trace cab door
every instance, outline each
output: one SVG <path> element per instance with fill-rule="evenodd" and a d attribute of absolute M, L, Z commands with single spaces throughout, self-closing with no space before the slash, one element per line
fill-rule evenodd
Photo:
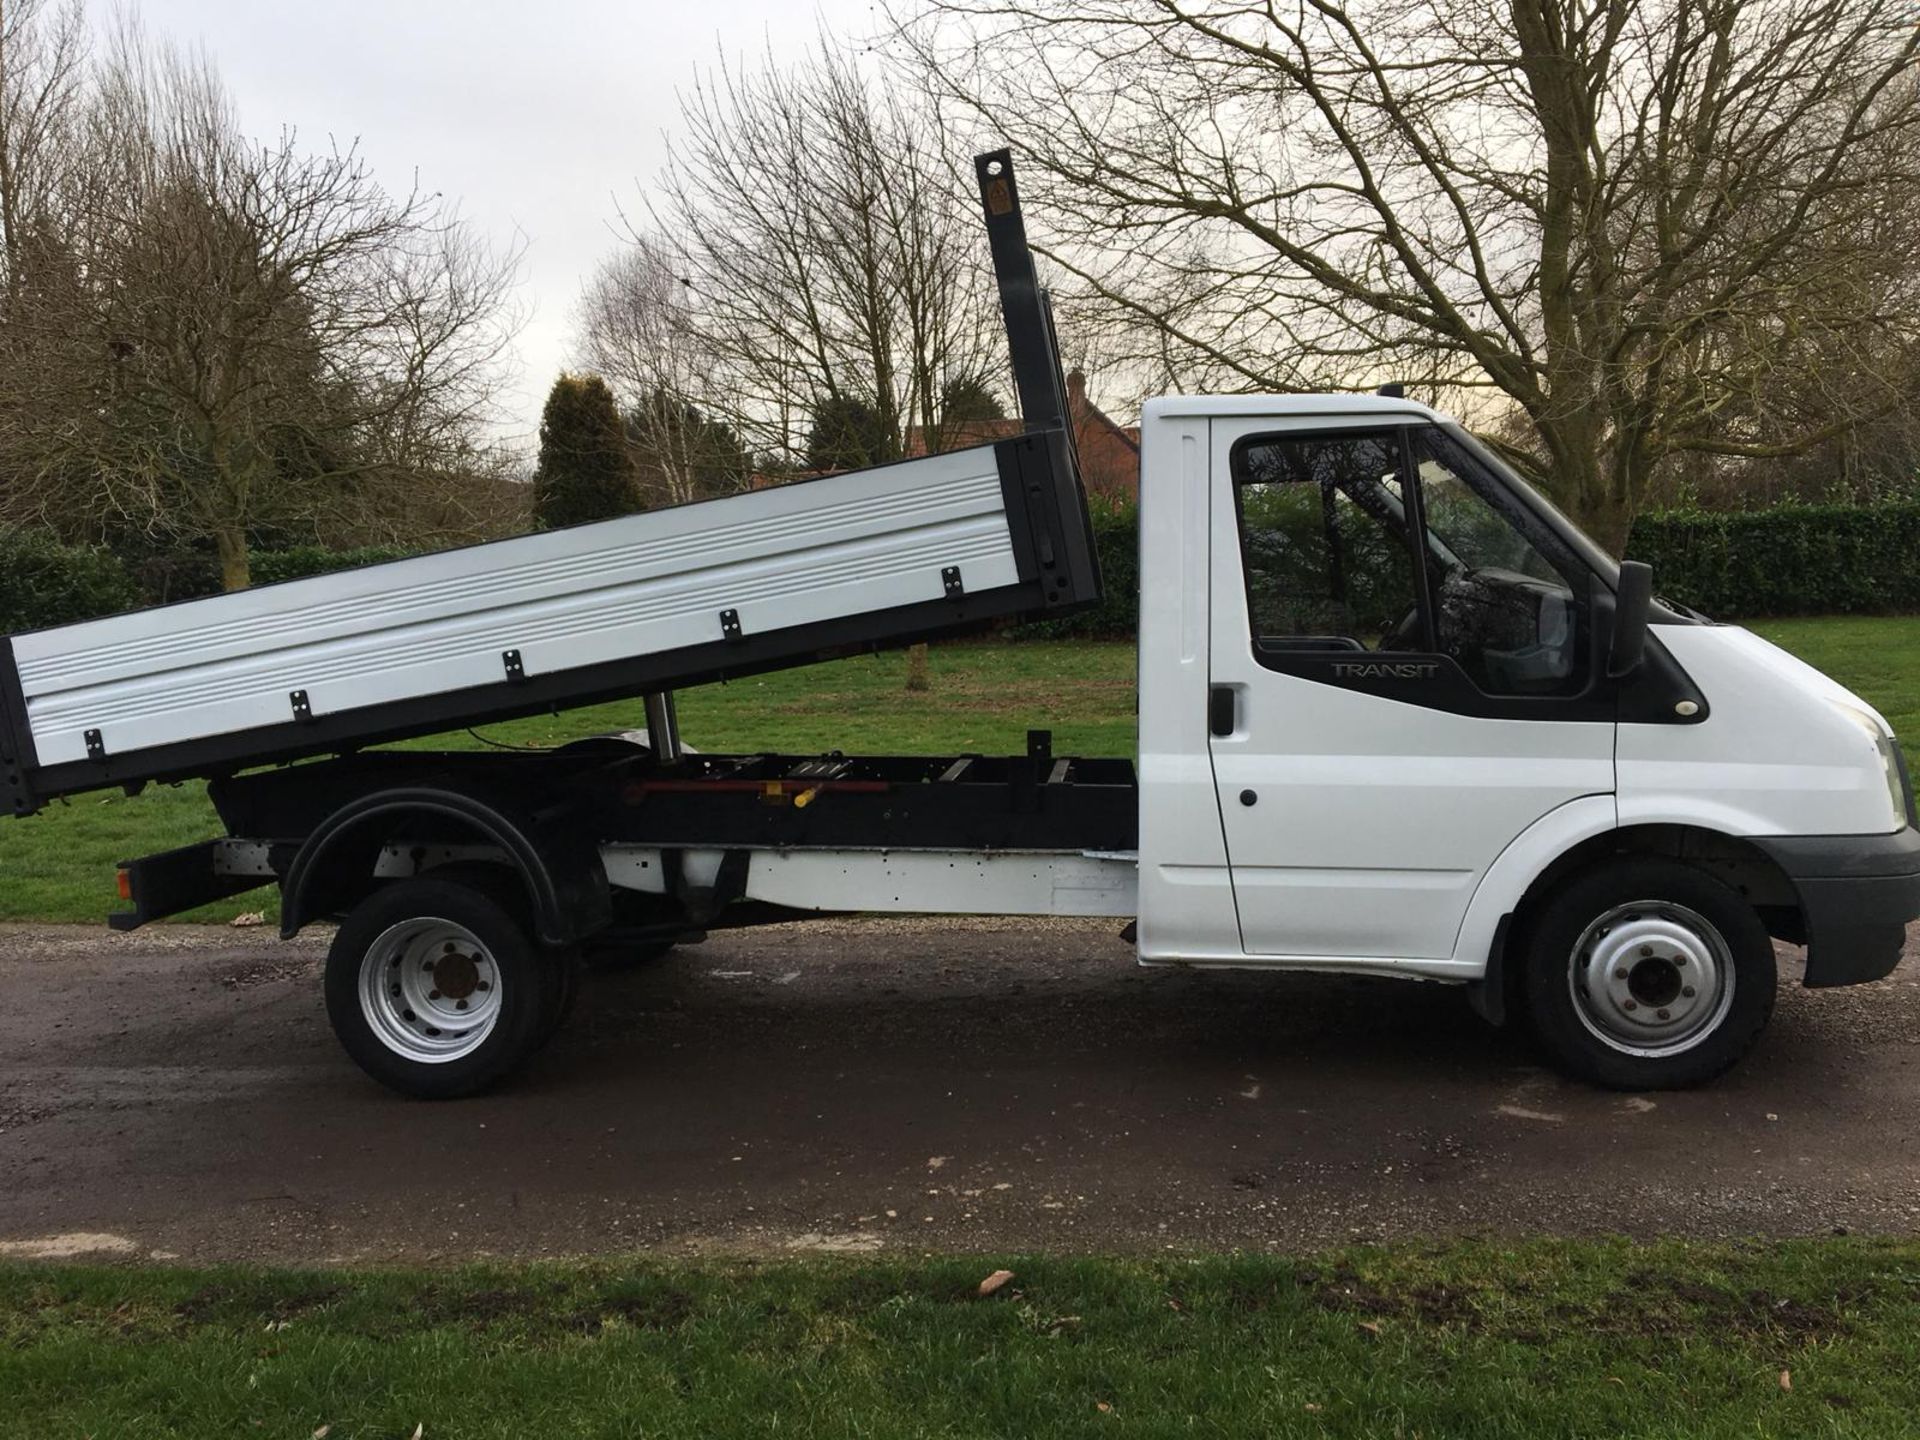
<path fill-rule="evenodd" d="M 1422 421 L 1213 419 L 1210 431 L 1210 747 L 1242 944 L 1249 958 L 1447 959 L 1477 883 L 1504 847 L 1541 816 L 1574 798 L 1613 792 L 1613 699 L 1595 652 L 1591 570 L 1449 430 Z"/>

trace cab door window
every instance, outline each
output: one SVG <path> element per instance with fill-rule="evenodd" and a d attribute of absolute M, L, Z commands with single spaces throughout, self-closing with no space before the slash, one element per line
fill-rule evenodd
<path fill-rule="evenodd" d="M 1426 649 L 1429 643 L 1403 489 L 1406 451 L 1400 432 L 1354 432 L 1253 438 L 1237 447 L 1232 462 L 1255 654 Z"/>
<path fill-rule="evenodd" d="M 1337 684 L 1361 684 L 1437 707 L 1492 714 L 1533 715 L 1530 700 L 1582 696 L 1593 683 L 1587 604 L 1589 570 L 1545 524 L 1490 476 L 1469 450 L 1438 427 L 1417 427 L 1252 436 L 1236 445 L 1231 458 L 1254 654 L 1264 666 Z M 1340 654 L 1359 651 L 1424 657 L 1384 664 L 1340 663 Z"/>

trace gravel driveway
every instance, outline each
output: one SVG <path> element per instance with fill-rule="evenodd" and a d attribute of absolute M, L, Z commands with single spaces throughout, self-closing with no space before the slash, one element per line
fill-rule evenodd
<path fill-rule="evenodd" d="M 1777 1018 L 1756 1055 L 1713 1089 L 1650 1097 L 1612 1095 L 1563 1082 L 1473 1017 L 1459 991 L 1395 981 L 1140 970 L 1107 923 L 850 921 L 723 934 L 633 973 L 589 977 L 571 1023 L 521 1079 L 494 1095 L 438 1106 L 396 1099 L 364 1079 L 336 1049 L 319 1004 L 323 936 L 282 944 L 270 931 L 157 927 L 130 937 L 71 927 L 0 927 L 0 1254 L 80 1253 L 324 1263 L 627 1251 L 1118 1250 L 1311 1246 L 1362 1238 L 1462 1232 L 1807 1233 L 1920 1230 L 1920 944 L 1891 980 L 1854 990 L 1803 992 L 1790 954 Z"/>

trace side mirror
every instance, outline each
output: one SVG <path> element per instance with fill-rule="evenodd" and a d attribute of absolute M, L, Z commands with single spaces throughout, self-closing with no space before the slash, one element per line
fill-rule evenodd
<path fill-rule="evenodd" d="M 1615 601 L 1613 632 L 1608 663 L 1609 678 L 1621 678 L 1633 672 L 1641 663 L 1647 638 L 1652 592 L 1652 569 L 1645 562 L 1623 561 L 1620 566 Z"/>

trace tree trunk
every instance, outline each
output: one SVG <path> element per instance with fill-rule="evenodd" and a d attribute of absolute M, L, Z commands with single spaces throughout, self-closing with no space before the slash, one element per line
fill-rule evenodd
<path fill-rule="evenodd" d="M 1575 417 L 1554 417 L 1535 423 L 1549 453 L 1545 473 L 1538 482 L 1600 547 L 1617 558 L 1623 555 L 1638 495 L 1628 478 L 1616 476 L 1601 453 L 1598 429 L 1585 414 Z"/>
<path fill-rule="evenodd" d="M 925 692 L 931 689 L 928 665 L 928 647 L 924 642 L 909 647 L 907 654 L 907 671 L 905 687 L 908 692 Z"/>
<path fill-rule="evenodd" d="M 1584 530 L 1607 552 L 1617 558 L 1624 558 L 1633 519 L 1633 507 L 1631 503 L 1613 495 L 1605 495 L 1583 502 L 1578 518 Z"/>
<path fill-rule="evenodd" d="M 221 568 L 223 589 L 228 592 L 243 590 L 250 587 L 250 558 L 245 531 L 237 527 L 222 527 L 216 531 L 216 544 Z"/>

